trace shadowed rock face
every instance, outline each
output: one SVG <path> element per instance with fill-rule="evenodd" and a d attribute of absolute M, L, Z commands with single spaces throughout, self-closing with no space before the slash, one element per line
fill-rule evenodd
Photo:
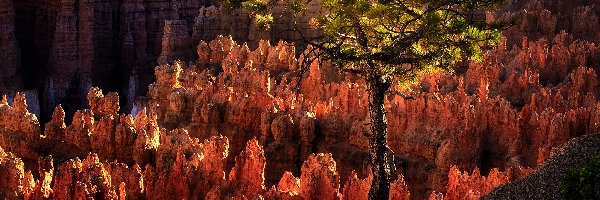
<path fill-rule="evenodd" d="M 123 111 L 130 112 L 136 96 L 145 96 L 149 84 L 153 82 L 153 66 L 181 59 L 192 61 L 197 58 L 194 50 L 198 41 L 215 39 L 217 35 L 233 35 L 237 42 L 247 42 L 254 47 L 260 39 L 271 39 L 275 41 L 282 39 L 290 40 L 297 39 L 298 35 L 281 32 L 292 27 L 292 22 L 278 21 L 271 32 L 257 31 L 252 24 L 250 18 L 240 13 L 224 13 L 213 7 L 218 3 L 212 0 L 152 1 L 132 0 L 119 1 L 99 0 L 65 0 L 55 1 L 3 0 L 0 4 L 2 8 L 0 12 L 0 48 L 5 56 L 0 62 L 0 93 L 13 95 L 18 90 L 37 90 L 41 97 L 42 115 L 43 122 L 49 120 L 54 107 L 62 103 L 67 113 L 72 114 L 77 109 L 85 106 L 85 92 L 93 86 L 122 94 Z M 308 28 L 307 23 L 301 23 L 300 28 Z M 317 6 L 319 2 L 314 2 L 311 8 Z"/>
<path fill-rule="evenodd" d="M 17 91 L 21 89 L 21 78 L 18 70 L 20 66 L 19 47 L 18 49 L 15 33 L 15 13 L 12 0 L 2 0 L 0 3 L 0 51 L 3 52 L 3 57 L 0 61 L 0 82 L 0 90 L 4 93 Z"/>
<path fill-rule="evenodd" d="M 0 17 L 15 17 L 14 30 L 10 29 L 11 21 L 0 20 L 0 39 L 9 38 L 12 31 L 17 39 L 0 44 L 0 48 L 19 46 L 16 56 L 21 52 L 21 68 L 10 59 L 0 60 L 0 68 L 14 73 L 0 73 L 7 77 L 28 77 L 22 86 L 10 84 L 9 92 L 37 87 L 42 107 L 48 118 L 42 133 L 39 117 L 31 114 L 24 94 L 13 95 L 0 103 L 0 173 L 10 184 L 0 186 L 0 196 L 38 199 L 45 196 L 60 199 L 92 197 L 147 199 L 170 198 L 202 198 L 257 197 L 291 199 L 324 197 L 353 199 L 365 197 L 370 184 L 367 156 L 368 121 L 366 85 L 359 78 L 339 73 L 328 61 L 311 63 L 309 72 L 300 80 L 296 72 L 301 61 L 294 47 L 281 42 L 274 46 L 256 36 L 283 37 L 254 30 L 245 18 L 220 11 L 214 7 L 202 8 L 205 2 L 123 1 L 0 1 Z M 457 74 L 431 74 L 409 88 L 394 87 L 417 100 L 410 101 L 395 95 L 387 95 L 388 142 L 396 157 L 401 175 L 390 191 L 395 198 L 407 198 L 409 191 L 414 198 L 476 198 L 509 181 L 522 177 L 549 157 L 551 149 L 574 137 L 598 131 L 600 120 L 599 94 L 597 73 L 600 65 L 597 38 L 589 35 L 597 24 L 580 22 L 597 18 L 596 7 L 582 7 L 581 2 L 563 3 L 556 7 L 551 1 L 516 2 L 504 11 L 527 21 L 504 32 L 506 38 L 497 48 L 489 50 L 482 63 L 469 63 L 459 68 Z M 222 25 L 233 20 L 242 31 L 237 31 Z M 130 104 L 139 94 L 147 97 L 134 106 Z M 172 61 L 176 59 L 196 60 L 190 64 Z M 564 33 L 562 21 L 572 24 Z M 118 114 L 132 109 L 137 110 L 130 115 Z M 25 22 L 33 22 L 36 27 L 28 27 Z M 234 34 L 231 38 L 218 34 Z M 238 45 L 248 40 L 250 45 Z"/>
<path fill-rule="evenodd" d="M 201 6 L 210 3 L 192 0 L 172 2 L 168 1 L 142 1 L 138 0 L 114 1 L 63 0 L 59 1 L 25 1 L 15 0 L 3 7 L 4 10 L 14 10 L 14 12 L 3 12 L 8 27 L 3 33 L 12 34 L 15 28 L 10 29 L 9 25 L 16 26 L 16 41 L 21 49 L 13 48 L 16 56 L 21 55 L 23 59 L 21 66 L 17 63 L 10 65 L 14 70 L 22 72 L 21 76 L 24 80 L 21 89 L 37 89 L 42 96 L 41 102 L 44 121 L 48 120 L 54 106 L 60 103 L 64 105 L 68 113 L 72 114 L 78 108 L 85 106 L 85 93 L 92 85 L 124 94 L 122 99 L 130 110 L 135 96 L 145 95 L 147 84 L 152 83 L 152 70 L 162 49 L 161 42 L 163 35 L 164 20 L 184 20 L 192 24 Z M 14 91 L 6 87 L 0 87 L 0 91 L 6 93 Z M 12 45 L 8 41 L 2 45 Z M 15 61 L 19 61 L 17 56 Z"/>

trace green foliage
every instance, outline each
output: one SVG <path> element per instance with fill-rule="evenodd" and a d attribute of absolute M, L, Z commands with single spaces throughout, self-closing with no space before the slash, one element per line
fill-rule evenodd
<path fill-rule="evenodd" d="M 268 29 L 270 28 L 270 24 L 273 22 L 273 18 L 271 14 L 261 15 L 263 14 L 257 14 L 254 19 L 254 22 L 257 27 L 263 29 Z"/>
<path fill-rule="evenodd" d="M 232 11 L 237 9 L 240 8 L 241 4 L 242 3 L 236 0 L 221 0 L 220 2 L 222 7 L 226 9 L 228 11 Z"/>
<path fill-rule="evenodd" d="M 293 12 L 297 12 L 296 13 L 305 11 L 306 7 L 304 6 L 304 2 L 301 0 L 292 0 L 290 4 L 290 8 Z"/>
<path fill-rule="evenodd" d="M 496 8 L 503 0 L 443 0 L 439 1 L 421 0 L 322 0 L 323 14 L 314 17 L 316 28 L 322 31 L 322 35 L 314 38 L 305 38 L 306 42 L 314 46 L 321 51 L 320 55 L 337 63 L 341 69 L 364 75 L 380 78 L 385 82 L 394 81 L 406 82 L 418 79 L 420 75 L 442 70 L 451 72 L 454 65 L 466 58 L 477 61 L 482 59 L 484 47 L 495 45 L 501 36 L 501 28 L 507 26 L 509 22 L 486 22 L 483 18 L 484 11 Z M 259 28 L 268 29 L 273 21 L 271 8 L 277 4 L 285 6 L 285 10 L 293 14 L 302 13 L 306 9 L 304 5 L 308 5 L 312 0 L 248 0 L 240 4 L 242 8 L 250 13 L 254 17 L 255 23 Z M 223 0 L 225 5 L 231 5 L 230 0 Z"/>
<path fill-rule="evenodd" d="M 266 12 L 268 8 L 267 2 L 263 0 L 250 0 L 242 3 L 242 7 L 246 10 L 250 10 L 260 14 L 257 15 L 261 15 L 261 14 Z"/>
<path fill-rule="evenodd" d="M 566 176 L 561 184 L 561 192 L 564 198 L 569 199 L 600 199 L 600 154 L 592 159 L 589 164 L 578 169 L 574 169 Z"/>
<path fill-rule="evenodd" d="M 496 44 L 501 35 L 501 29 L 507 25 L 505 22 L 486 22 L 483 15 L 486 10 L 495 8 L 504 0 L 318 0 L 322 9 L 319 14 L 308 21 L 312 28 L 318 29 L 319 35 L 304 34 L 311 31 L 296 27 L 295 31 L 303 37 L 303 42 L 311 45 L 308 59 L 323 58 L 334 62 L 343 71 L 358 74 L 366 80 L 370 88 L 370 107 L 373 134 L 370 139 L 370 154 L 374 180 L 368 199 L 388 199 L 389 178 L 383 170 L 386 158 L 379 150 L 386 145 L 386 127 L 383 100 L 385 93 L 390 87 L 392 82 L 397 82 L 402 85 L 417 80 L 424 74 L 440 71 L 451 71 L 457 62 L 467 59 L 479 61 L 483 56 L 482 48 Z M 239 6 L 255 18 L 255 24 L 260 28 L 270 28 L 269 24 L 273 22 L 273 15 L 284 17 L 293 16 L 294 24 L 306 24 L 305 5 L 314 5 L 313 0 L 247 0 Z M 304 61 L 300 72 L 305 72 L 311 62 Z M 236 5 L 227 0 L 223 0 L 225 5 Z M 277 13 L 272 9 L 277 5 Z"/>

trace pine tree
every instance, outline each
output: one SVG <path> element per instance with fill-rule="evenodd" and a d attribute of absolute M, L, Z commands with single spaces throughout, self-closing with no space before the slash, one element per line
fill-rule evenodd
<path fill-rule="evenodd" d="M 501 36 L 501 29 L 512 23 L 510 20 L 487 22 L 483 16 L 486 11 L 492 11 L 502 5 L 502 0 L 441 0 L 437 1 L 419 0 L 324 0 L 321 4 L 324 14 L 315 16 L 310 20 L 313 27 L 321 33 L 314 37 L 302 37 L 303 42 L 309 44 L 318 51 L 317 56 L 334 62 L 341 71 L 357 74 L 367 81 L 369 96 L 369 109 L 371 121 L 371 135 L 369 139 L 369 149 L 371 169 L 374 178 L 369 193 L 369 199 L 389 199 L 390 167 L 387 162 L 386 125 L 384 100 L 393 83 L 403 84 L 415 81 L 424 74 L 439 71 L 452 71 L 456 64 L 467 59 L 478 61 L 482 59 L 484 48 L 495 45 Z M 268 29 L 274 20 L 272 9 L 276 4 L 285 5 L 284 11 L 298 19 L 306 13 L 306 6 L 313 0 L 248 0 L 244 2 L 223 0 L 223 5 L 229 9 L 243 8 L 252 16 L 256 25 L 260 28 Z M 296 29 L 295 31 L 304 36 L 305 30 Z"/>

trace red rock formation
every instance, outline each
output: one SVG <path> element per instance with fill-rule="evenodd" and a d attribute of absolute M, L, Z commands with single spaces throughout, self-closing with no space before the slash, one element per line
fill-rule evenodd
<path fill-rule="evenodd" d="M 0 34 L 3 39 L 1 49 L 8 55 L 2 62 L 2 85 L 0 85 L 0 92 L 5 93 L 20 90 L 23 85 L 28 89 L 38 89 L 45 94 L 42 100 L 43 114 L 48 117 L 56 104 L 78 103 L 73 110 L 82 106 L 85 101 L 85 93 L 92 84 L 101 88 L 122 91 L 127 98 L 123 105 L 129 109 L 135 97 L 146 93 L 146 86 L 152 82 L 152 70 L 161 52 L 164 20 L 186 20 L 190 30 L 200 7 L 200 2 L 192 0 L 174 2 L 166 1 L 148 1 L 130 0 L 115 2 L 103 0 L 97 1 L 72 0 L 58 1 L 34 1 L 16 0 L 2 2 L 3 9 L 0 13 L 2 28 Z M 28 59 L 20 60 L 19 54 Z M 21 68 L 24 74 L 16 74 Z M 17 34 L 15 39 L 15 26 Z"/>
<path fill-rule="evenodd" d="M 0 71 L 2 72 L 0 76 L 0 93 L 11 93 L 21 89 L 21 79 L 18 73 L 20 66 L 19 50 L 17 47 L 17 42 L 15 34 L 15 13 L 12 0 L 4 0 L 0 2 L 0 52 L 3 52 L 4 56 L 0 63 Z"/>
<path fill-rule="evenodd" d="M 40 132 L 40 127 L 37 118 L 34 114 L 28 112 L 26 100 L 24 94 L 20 93 L 17 93 L 13 101 L 13 106 L 8 105 L 6 101 L 6 96 L 3 97 L 2 102 L 0 102 L 0 129 L 4 133 L 3 136 L 10 137 L 23 137 L 30 140 L 35 140 L 39 138 Z M 5 145 L 6 147 L 11 145 Z"/>
<path fill-rule="evenodd" d="M 293 176 L 293 174 L 289 172 L 285 172 L 279 183 L 276 188 L 272 190 L 277 190 L 281 192 L 287 193 L 292 196 L 298 195 L 300 190 L 300 179 Z"/>
<path fill-rule="evenodd" d="M 67 161 L 59 166 L 53 189 L 54 191 L 53 199 L 68 199 L 91 198 L 114 199 L 118 199 L 117 191 L 119 190 L 118 186 L 112 185 L 111 180 L 111 176 L 104 166 L 104 164 L 100 162 L 98 156 L 90 154 L 86 159 L 82 161 L 78 159 Z"/>
<path fill-rule="evenodd" d="M 102 90 L 98 88 L 94 87 L 89 90 L 87 97 L 91 110 L 95 115 L 95 116 L 99 118 L 108 117 L 112 115 L 117 115 L 119 108 L 119 97 L 117 93 L 108 93 L 105 97 L 102 93 Z"/>
<path fill-rule="evenodd" d="M 280 40 L 295 41 L 300 36 L 288 30 L 292 28 L 306 29 L 313 34 L 319 30 L 309 30 L 308 19 L 322 11 L 319 7 L 320 1 L 311 1 L 306 12 L 297 23 L 292 23 L 289 16 L 282 16 L 276 20 L 271 31 L 259 31 L 254 28 L 251 19 L 239 12 L 228 12 L 217 7 L 215 1 L 202 2 L 191 0 L 173 2 L 129 0 L 117 2 L 103 0 L 91 2 L 78 0 L 56 1 L 33 1 L 16 0 L 3 4 L 2 19 L 3 28 L 2 35 L 10 42 L 2 42 L 9 56 L 1 66 L 11 66 L 4 70 L 2 81 L 9 83 L 0 88 L 16 87 L 10 91 L 20 88 L 21 79 L 28 81 L 23 84 L 28 89 L 36 89 L 43 91 L 42 106 L 42 119 L 48 120 L 55 106 L 61 102 L 69 114 L 83 105 L 85 92 L 93 85 L 107 90 L 118 91 L 124 96 L 122 106 L 127 111 L 131 109 L 136 97 L 147 92 L 146 86 L 152 82 L 152 67 L 160 60 L 168 61 L 179 58 L 193 58 L 195 55 L 185 52 L 195 46 L 199 40 L 213 40 L 219 35 L 233 35 L 233 39 L 238 43 L 249 42 L 250 47 L 256 47 L 261 39 L 268 39 L 273 42 Z M 535 40 L 543 38 L 550 42 L 559 31 L 566 30 L 577 38 L 595 42 L 598 25 L 594 25 L 597 20 L 598 7 L 578 2 L 559 2 L 552 0 L 514 2 L 498 12 L 506 17 L 513 16 L 523 19 L 521 24 L 506 31 L 507 41 L 503 48 L 511 47 L 515 44 L 520 44 L 523 36 Z M 164 26 L 165 22 L 173 20 L 181 22 L 178 30 L 188 30 L 173 39 L 168 32 L 170 28 Z M 18 68 L 22 68 L 27 74 L 15 74 Z M 16 26 L 18 45 L 12 35 Z M 283 10 L 283 6 L 275 6 L 274 13 Z M 77 102 L 73 109 L 68 107 L 73 102 Z M 23 61 L 16 55 L 24 55 Z M 0 89 L 6 92 L 10 89 Z"/>
<path fill-rule="evenodd" d="M 173 2 L 167 1 L 150 1 L 130 0 L 115 2 L 104 0 L 95 1 L 75 0 L 51 1 L 46 0 L 38 1 L 15 0 L 1 2 L 3 9 L 0 13 L 1 24 L 0 35 L 4 42 L 0 48 L 7 55 L 0 65 L 3 72 L 0 87 L 1 94 L 21 90 L 23 85 L 28 89 L 35 89 L 43 91 L 42 105 L 44 118 L 49 118 L 53 108 L 58 104 L 76 103 L 75 109 L 83 106 L 85 93 L 92 85 L 105 89 L 121 91 L 127 101 L 122 103 L 124 108 L 130 109 L 136 96 L 144 95 L 147 91 L 146 86 L 152 82 L 152 67 L 157 63 L 169 62 L 175 59 L 192 59 L 196 56 L 187 50 L 194 47 L 199 40 L 211 40 L 220 35 L 233 35 L 237 42 L 248 42 L 255 47 L 260 39 L 271 39 L 272 41 L 297 39 L 298 35 L 283 30 L 288 30 L 295 25 L 290 21 L 278 21 L 271 32 L 257 30 L 249 17 L 240 12 L 230 13 L 219 10 L 217 1 L 203 1 L 189 0 Z M 309 6 L 312 10 L 307 14 L 317 13 L 319 2 L 312 2 Z M 178 20 L 177 28 L 164 25 Z M 299 28 L 307 28 L 307 23 L 300 23 Z M 24 74 L 16 74 L 22 67 Z M 15 37 L 15 29 L 20 37 Z M 25 58 L 21 61 L 20 54 Z"/>
<path fill-rule="evenodd" d="M 247 144 L 246 150 L 241 152 L 241 154 L 235 159 L 236 165 L 229 174 L 229 180 L 234 182 L 238 185 L 232 186 L 237 190 L 244 191 L 243 195 L 247 197 L 251 197 L 254 195 L 261 193 L 265 190 L 264 179 L 264 171 L 266 160 L 264 156 L 264 152 L 261 146 L 260 147 L 257 140 L 250 140 Z"/>
<path fill-rule="evenodd" d="M 302 173 L 300 179 L 300 197 L 307 199 L 334 199 L 340 196 L 338 191 L 340 182 L 339 177 L 336 171 L 336 166 L 331 154 L 310 155 L 302 166 Z"/>
<path fill-rule="evenodd" d="M 53 180 L 54 168 L 53 160 L 51 156 L 46 158 L 40 158 L 38 161 L 40 180 L 35 180 L 35 186 L 30 194 L 25 194 L 25 199 L 29 198 L 30 199 L 39 199 L 50 198 L 53 192 L 52 187 L 51 189 L 51 184 Z"/>
<path fill-rule="evenodd" d="M 393 181 L 390 186 L 390 199 L 395 199 L 406 200 L 410 199 L 410 193 L 406 184 L 404 181 L 404 177 L 402 176 L 400 176 L 397 180 Z"/>
<path fill-rule="evenodd" d="M 289 70 L 296 64 L 295 59 L 284 58 L 293 54 L 281 44 L 273 47 L 264 42 L 255 52 L 237 45 L 230 39 L 223 37 L 207 46 L 200 45 L 199 54 L 214 64 L 222 63 L 224 71 L 217 76 L 211 75 L 209 65 L 190 66 L 180 63 L 156 67 L 157 82 L 150 87 L 150 116 L 144 108 L 134 117 L 116 114 L 119 108 L 118 96 L 112 92 L 104 96 L 101 90 L 94 88 L 87 94 L 91 110 L 77 111 L 70 126 L 64 126 L 64 113 L 60 107 L 55 110 L 53 119 L 46 126 L 45 139 L 63 141 L 76 147 L 75 153 L 97 152 L 100 158 L 127 163 L 151 164 L 143 171 L 132 166 L 133 171 L 111 183 L 110 195 L 128 195 L 132 197 L 159 197 L 168 194 L 158 191 L 163 188 L 171 194 L 184 198 L 217 194 L 223 197 L 249 196 L 257 192 L 269 197 L 294 198 L 326 193 L 333 198 L 366 195 L 367 182 L 356 177 L 368 175 L 361 160 L 365 157 L 366 119 L 364 83 L 358 82 L 350 84 L 339 76 L 329 75 L 327 71 L 332 66 L 313 64 L 311 72 L 300 84 L 315 90 L 301 90 L 301 95 L 295 96 L 290 92 L 296 82 Z M 504 57 L 488 56 L 485 64 L 472 64 L 466 74 L 459 78 L 440 74 L 427 77 L 418 85 L 407 91 L 418 101 L 407 101 L 394 96 L 388 98 L 391 149 L 408 162 L 402 168 L 408 176 L 407 183 L 417 195 L 426 194 L 427 190 L 446 191 L 448 171 L 452 164 L 465 169 L 481 167 L 486 171 L 494 167 L 506 169 L 523 165 L 534 166 L 548 155 L 546 150 L 579 133 L 597 130 L 593 125 L 599 118 L 596 113 L 596 80 L 594 70 L 585 67 L 575 68 L 567 78 L 555 79 L 561 83 L 551 87 L 538 84 L 542 77 L 534 72 L 549 62 L 533 62 L 530 56 L 524 56 L 504 68 L 493 68 L 503 62 Z M 23 141 L 33 140 L 40 135 L 34 119 L 20 120 L 33 122 L 32 128 L 18 128 L 16 120 L 28 116 L 23 95 L 18 95 L 13 106 L 2 104 L 6 111 L 2 123 L 4 129 L 10 132 L 21 132 Z M 518 49 L 508 52 L 497 51 L 499 55 L 539 54 L 550 48 L 530 42 L 524 50 Z M 27 143 L 3 143 L 21 156 L 31 159 L 38 157 L 27 148 Z M 259 142 L 265 147 L 264 152 L 266 173 L 245 170 L 261 165 L 260 156 L 248 156 L 247 152 L 257 152 Z M 334 157 L 320 156 L 304 159 L 316 151 L 332 152 L 340 157 L 335 173 L 330 170 Z M 284 175 L 278 187 L 267 189 L 254 180 L 264 175 L 268 187 L 270 180 L 278 180 Z M 394 185 L 392 195 L 406 196 L 406 183 Z M 103 191 L 84 191 L 90 186 L 74 183 L 83 196 Z M 294 178 L 285 170 L 301 174 L 302 185 L 295 184 Z M 201 145 L 199 141 L 220 134 L 232 138 L 229 142 L 223 137 L 209 140 Z M 143 193 L 135 183 L 140 177 L 144 177 Z M 475 197 L 488 191 L 491 187 L 467 194 Z M 226 154 L 241 154 L 238 162 Z M 237 165 L 225 180 L 225 170 Z M 348 178 L 348 183 L 340 191 L 339 184 Z M 448 197 L 466 195 L 449 191 Z M 235 193 L 230 192 L 232 188 L 247 188 Z M 578 62 L 587 64 L 586 57 L 580 57 Z M 471 189 L 473 183 L 460 183 Z M 161 126 L 175 129 L 161 131 Z M 550 134 L 540 134 L 552 127 Z M 280 74 L 280 78 L 272 77 L 271 73 Z M 351 174 L 350 170 L 357 170 L 359 175 Z M 259 140 L 247 143 L 252 137 Z M 320 183 L 317 189 L 311 183 Z M 125 167 L 103 167 L 109 169 Z M 513 108 L 522 105 L 520 110 Z M 502 128 L 495 128 L 498 123 Z M 201 184 L 196 179 L 204 180 Z"/>
<path fill-rule="evenodd" d="M 81 111 L 77 111 L 73 117 L 72 123 L 69 125 L 65 131 L 65 136 L 62 140 L 79 148 L 83 150 L 90 150 L 91 146 L 90 138 L 93 130 L 94 121 L 93 114 L 90 110 L 83 110 Z"/>
<path fill-rule="evenodd" d="M 233 13 L 229 14 L 214 6 L 210 6 L 208 7 L 200 7 L 198 16 L 194 19 L 193 31 L 192 35 L 196 42 L 202 39 L 205 40 L 213 40 L 219 35 L 231 35 L 235 39 L 239 41 L 241 40 L 248 39 L 248 34 L 253 27 L 251 27 L 251 20 L 250 18 L 239 13 Z M 229 27 L 237 27 L 234 29 Z"/>
<path fill-rule="evenodd" d="M 46 123 L 44 133 L 45 137 L 51 139 L 58 140 L 64 138 L 65 136 L 66 127 L 65 122 L 65 113 L 61 105 L 60 105 L 55 108 L 55 109 L 52 115 L 52 118 L 50 122 Z"/>
<path fill-rule="evenodd" d="M 77 1 L 78 9 L 94 9 L 93 13 L 78 13 L 70 3 L 43 8 L 58 11 L 58 15 L 74 17 L 58 20 L 59 33 L 78 42 L 85 51 L 71 52 L 72 44 L 54 45 L 51 55 L 79 55 L 74 61 L 70 56 L 54 60 L 87 70 L 79 72 L 105 74 L 97 67 L 111 64 L 101 60 L 108 51 L 102 45 L 120 44 L 108 28 L 119 27 L 123 41 L 123 65 L 147 66 L 157 58 L 161 50 L 167 64 L 155 67 L 156 82 L 148 88 L 148 108 L 141 108 L 134 116 L 118 114 L 120 107 L 125 105 L 116 93 L 103 94 L 97 87 L 87 92 L 90 109 L 76 111 L 72 117 L 66 104 L 55 109 L 42 135 L 37 118 L 29 112 L 23 94 L 18 94 L 10 104 L 8 99 L 0 103 L 0 146 L 22 160 L 24 167 L 11 167 L 11 173 L 22 174 L 28 184 L 12 184 L 2 190 L 23 198 L 60 197 L 103 195 L 113 198 L 151 199 L 166 198 L 270 198 L 285 199 L 316 198 L 364 198 L 369 186 L 367 143 L 368 130 L 365 83 L 356 77 L 340 73 L 329 62 L 316 60 L 310 64 L 310 71 L 300 79 L 296 71 L 304 60 L 296 57 L 295 49 L 282 42 L 272 46 L 268 41 L 256 42 L 257 49 L 237 44 L 244 33 L 230 37 L 216 36 L 221 31 L 232 31 L 223 27 L 208 28 L 229 14 L 214 8 L 199 10 L 198 2 L 144 2 L 131 0 L 120 4 L 119 24 L 100 16 L 115 16 L 109 1 L 96 1 L 93 5 Z M 444 192 L 447 198 L 475 198 L 488 192 L 492 187 L 522 176 L 519 167 L 534 168 L 549 156 L 552 148 L 573 137 L 598 131 L 600 120 L 598 80 L 598 44 L 586 33 L 595 31 L 597 25 L 578 24 L 582 20 L 596 20 L 594 7 L 560 5 L 576 14 L 564 14 L 547 1 L 526 4 L 528 11 L 516 11 L 514 15 L 526 18 L 525 24 L 512 28 L 498 48 L 490 50 L 480 64 L 471 63 L 455 75 L 431 74 L 413 86 L 393 88 L 417 99 L 411 102 L 396 95 L 387 95 L 389 144 L 402 177 L 392 185 L 391 196 L 405 200 L 409 192 L 416 198 L 440 198 Z M 161 35 L 165 18 L 186 19 L 187 25 L 174 23 L 174 35 Z M 167 62 L 182 55 L 197 53 L 199 63 Z M 52 154 L 59 170 L 54 170 L 38 158 Z M 96 153 L 85 161 L 67 161 L 90 153 Z M 473 175 L 463 175 L 456 169 L 471 170 L 482 169 Z M 565 32 L 559 32 L 565 18 L 572 26 Z M 87 27 L 91 18 L 103 22 L 91 29 Z M 142 90 L 133 84 L 127 97 Z M 90 33 L 99 43 L 86 44 Z M 87 89 L 90 83 L 83 81 L 76 89 Z M 217 38 L 208 43 L 199 40 L 208 36 Z M 73 119 L 71 124 L 65 125 L 65 117 Z M 197 17 L 194 26 L 187 19 Z M 68 24 L 75 19 L 86 23 Z M 73 31 L 89 31 L 78 36 Z M 58 92 L 46 98 L 59 98 Z M 56 41 L 66 40 L 55 34 Z M 66 69 L 65 74 L 73 73 L 72 69 Z M 26 170 L 35 171 L 28 176 Z"/>
<path fill-rule="evenodd" d="M 185 20 L 166 20 L 165 22 L 162 41 L 162 48 L 160 56 L 158 59 L 158 64 L 164 64 L 171 63 L 176 60 L 193 60 L 194 50 L 193 52 L 193 47 L 189 33 L 187 24 Z"/>
<path fill-rule="evenodd" d="M 354 171 L 351 174 L 351 176 L 348 180 L 344 186 L 342 190 L 342 195 L 343 199 L 349 200 L 350 199 L 362 199 L 360 200 L 368 199 L 368 193 L 371 186 L 372 181 L 373 177 L 369 174 L 370 176 L 364 179 L 359 179 L 356 173 Z M 390 199 L 401 199 L 396 195 L 390 194 Z M 390 189 L 390 193 L 393 193 L 394 189 Z"/>
<path fill-rule="evenodd" d="M 273 187 L 269 190 L 265 190 L 265 164 L 266 160 L 263 148 L 256 139 L 247 142 L 246 147 L 235 160 L 235 165 L 225 180 L 225 160 L 228 156 L 228 140 L 224 137 L 213 137 L 201 143 L 196 139 L 191 139 L 185 129 L 160 132 L 160 140 L 155 154 L 156 168 L 149 165 L 143 171 L 137 164 L 130 168 L 126 164 L 115 162 L 101 162 L 99 155 L 90 153 L 83 162 L 77 158 L 60 162 L 58 170 L 54 170 L 52 158 L 41 158 L 38 163 L 40 180 L 36 180 L 30 172 L 25 172 L 24 163 L 12 153 L 5 153 L 0 147 L 0 171 L 9 184 L 0 186 L 0 195 L 10 198 L 41 199 L 45 198 L 60 199 L 86 198 L 121 199 L 147 199 L 178 198 L 195 199 L 203 197 L 220 199 L 225 198 L 259 198 L 263 196 L 269 198 L 298 199 L 336 199 L 343 196 L 340 192 L 340 178 L 336 171 L 336 164 L 331 155 L 326 154 L 310 155 L 302 166 L 301 175 L 299 179 L 286 172 L 277 188 Z M 99 122 L 95 123 L 92 112 L 87 110 L 87 114 L 78 113 L 82 120 L 73 122 L 89 132 L 88 138 L 113 136 L 103 134 L 105 125 L 102 121 L 111 119 L 113 115 L 102 116 Z M 359 194 L 366 197 L 371 179 L 358 180 L 355 173 L 343 191 L 347 199 Z M 54 140 L 61 137 L 56 130 L 65 130 L 62 119 L 63 115 L 59 106 L 55 113 L 55 118 L 46 126 L 55 128 L 46 131 L 47 139 Z M 90 150 L 100 152 L 105 158 L 112 155 L 104 153 L 112 146 L 118 147 L 118 143 L 107 142 L 105 146 L 91 140 Z M 143 111 L 136 116 L 136 120 L 128 116 L 129 122 L 120 122 L 131 125 L 131 130 L 137 130 L 133 123 L 139 122 L 144 123 L 146 127 L 152 127 L 152 118 L 149 122 Z M 407 196 L 408 192 L 401 178 L 394 186 L 393 194 Z M 111 154 L 122 161 L 126 156 L 119 154 Z M 70 141 L 76 145 L 81 145 L 80 141 Z M 119 128 L 113 130 L 113 134 L 118 134 Z M 137 129 L 146 130 L 143 124 Z M 86 125 L 94 129 L 85 129 Z M 74 132 L 82 131 L 72 128 Z M 114 137 L 117 142 L 119 137 Z M 69 127 L 75 127 L 72 123 Z M 100 90 L 97 94 L 102 94 Z"/>
<path fill-rule="evenodd" d="M 56 16 L 56 26 L 52 46 L 49 53 L 48 67 L 49 75 L 44 90 L 44 95 L 48 100 L 43 107 L 51 108 L 58 104 L 60 99 L 68 98 L 69 87 L 78 89 L 76 91 L 81 93 L 88 88 L 80 88 L 80 85 L 72 85 L 72 80 L 76 79 L 83 82 L 82 84 L 91 84 L 91 77 L 94 54 L 93 38 L 94 18 L 94 7 L 93 2 L 89 1 L 69 0 L 61 0 Z"/>
<path fill-rule="evenodd" d="M 446 190 L 446 194 L 444 199 L 478 199 L 482 196 L 490 192 L 494 188 L 516 179 L 523 177 L 532 170 L 530 169 L 516 168 L 512 168 L 505 172 L 501 172 L 494 168 L 487 176 L 481 176 L 479 169 L 475 168 L 470 176 L 466 171 L 463 175 L 456 166 L 451 166 L 448 177 L 448 184 Z"/>
<path fill-rule="evenodd" d="M 0 179 L 3 180 L 3 184 L 0 185 L 0 196 L 9 199 L 16 199 L 25 195 L 31 192 L 32 188 L 35 184 L 30 172 L 25 173 L 24 168 L 24 164 L 22 160 L 9 152 L 5 152 L 0 146 Z"/>

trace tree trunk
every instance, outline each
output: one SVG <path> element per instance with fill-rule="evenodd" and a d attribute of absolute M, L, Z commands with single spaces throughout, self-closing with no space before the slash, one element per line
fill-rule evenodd
<path fill-rule="evenodd" d="M 385 116 L 384 100 L 386 91 L 390 88 L 390 84 L 383 82 L 378 76 L 372 76 L 367 79 L 369 94 L 369 108 L 371 123 L 371 135 L 369 139 L 369 152 L 371 168 L 373 176 L 372 184 L 369 193 L 369 200 L 389 200 L 390 176 L 390 168 L 386 154 L 388 148 L 387 146 L 386 135 L 387 124 Z"/>

